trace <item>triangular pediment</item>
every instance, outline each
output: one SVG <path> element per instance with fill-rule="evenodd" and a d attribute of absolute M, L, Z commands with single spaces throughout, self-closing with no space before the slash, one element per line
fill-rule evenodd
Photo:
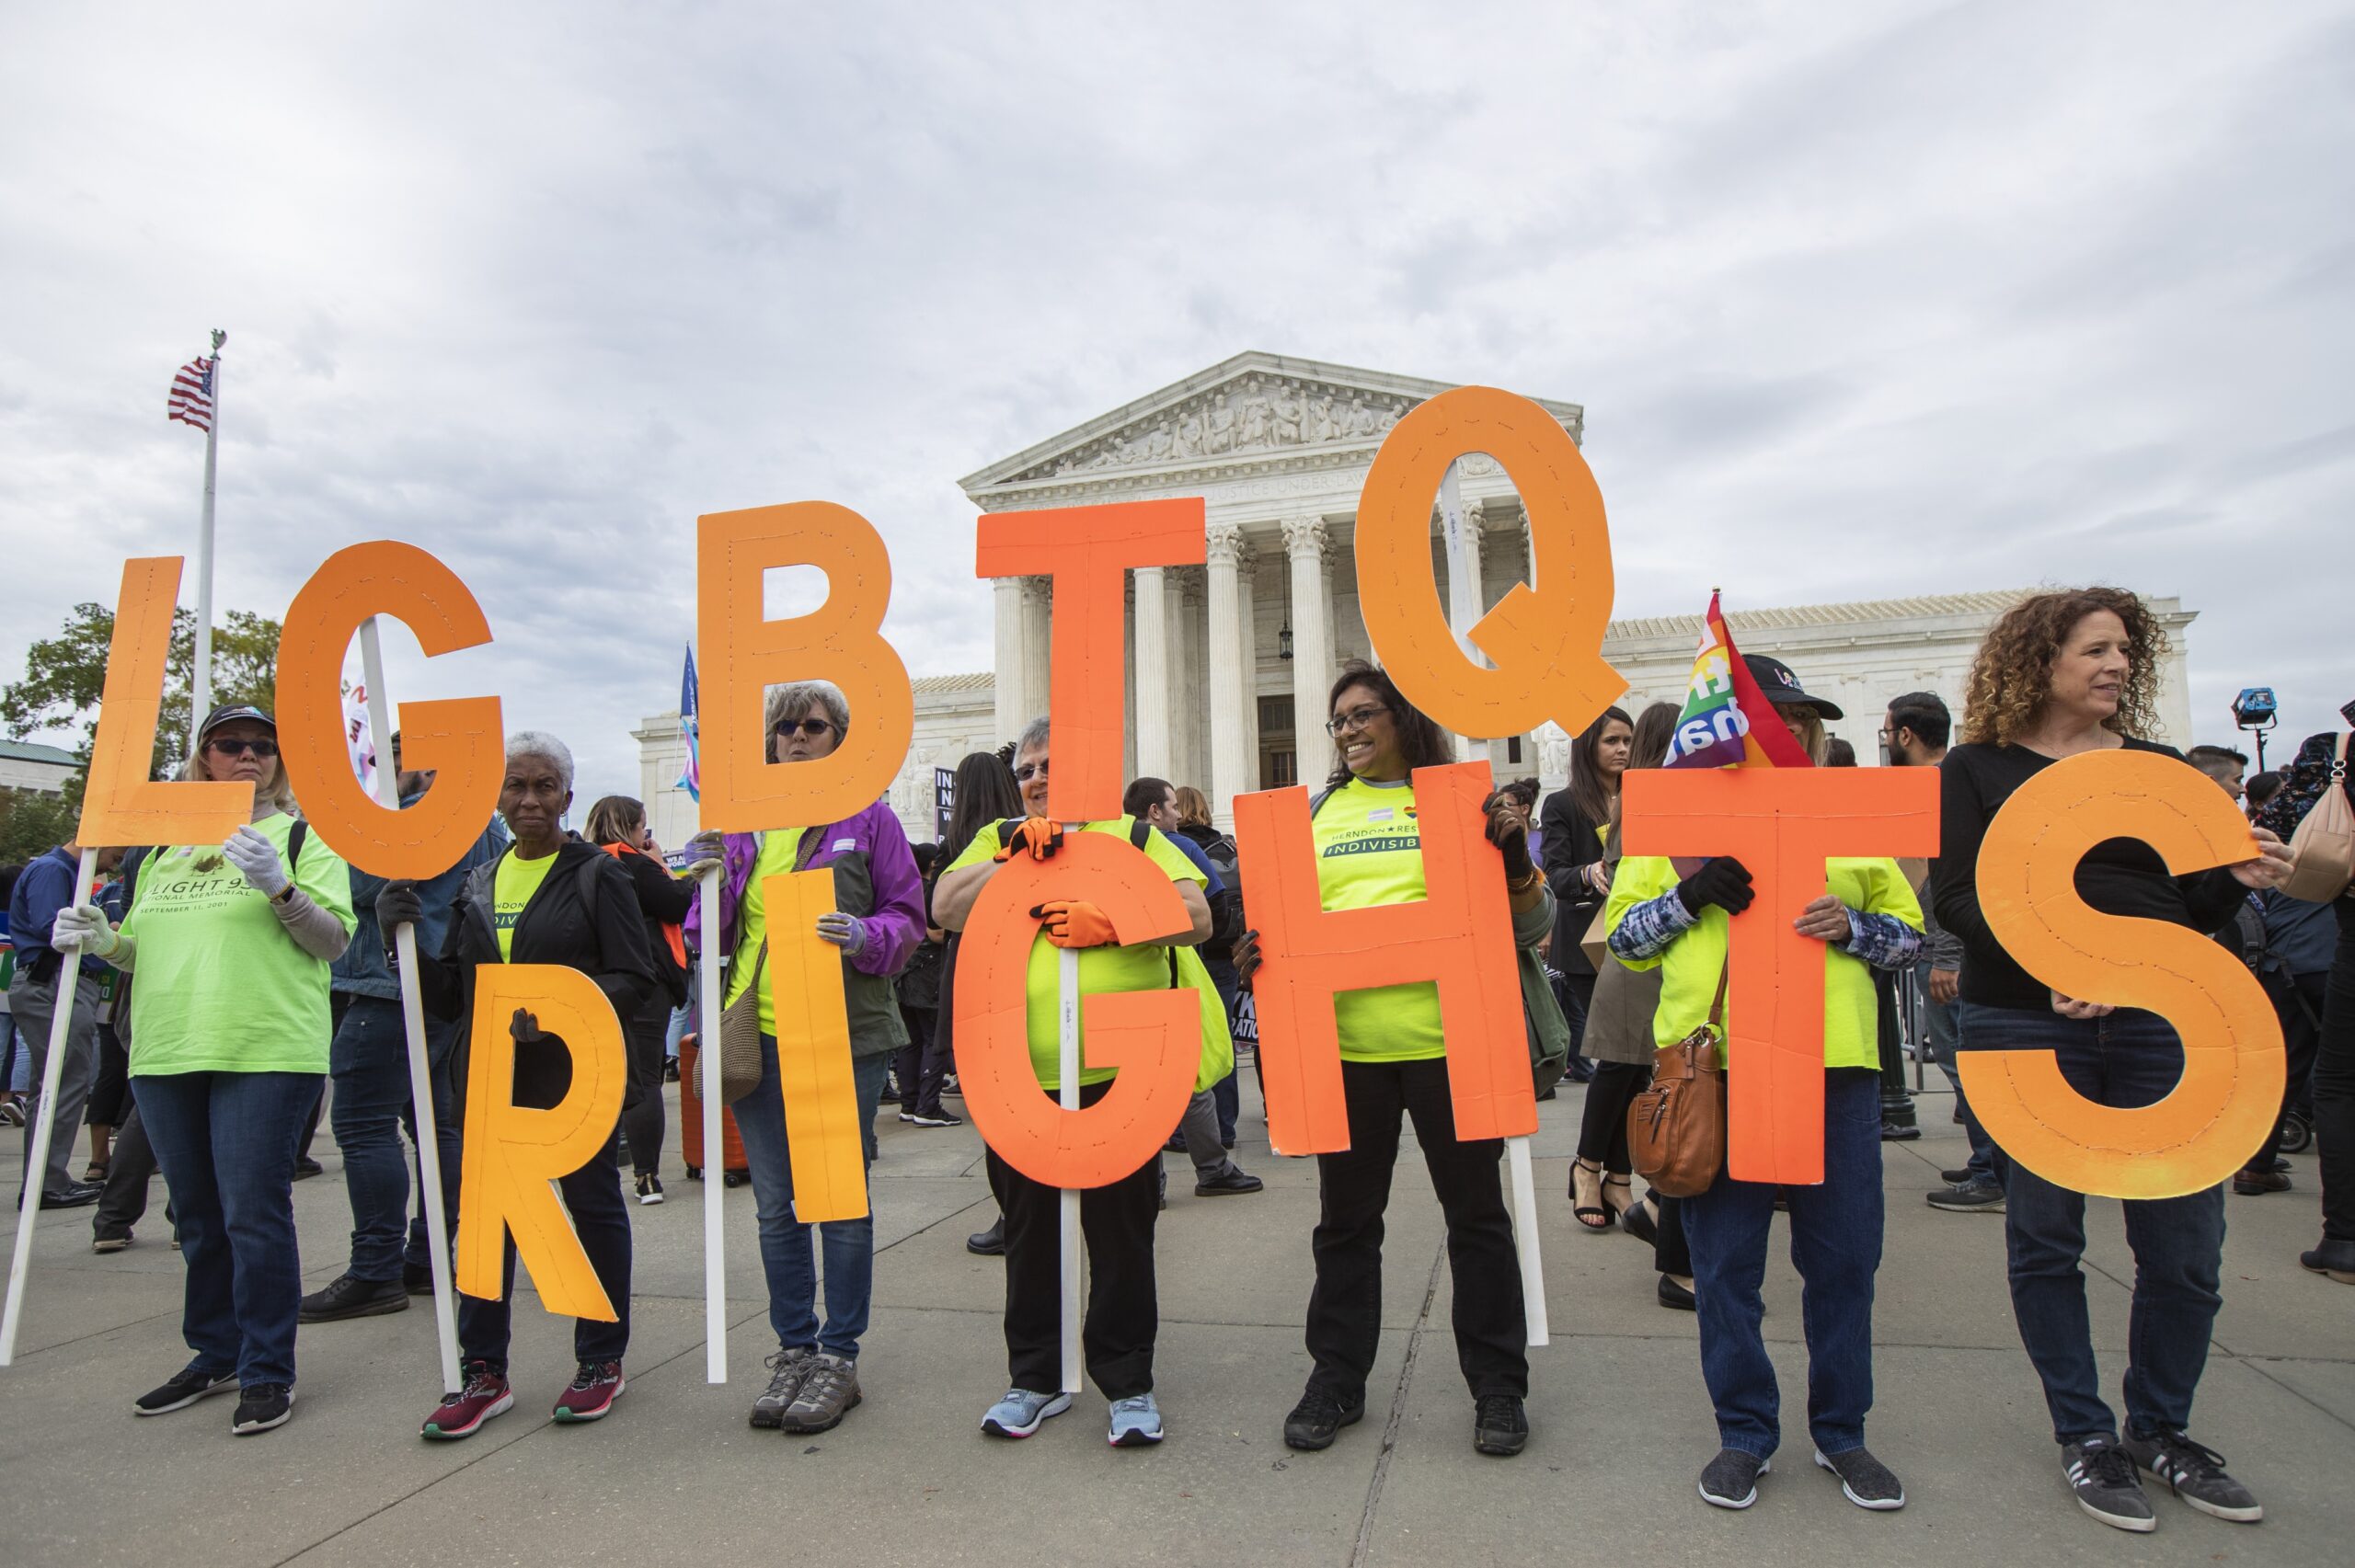
<path fill-rule="evenodd" d="M 1257 464 L 1301 457 L 1343 457 L 1361 448 L 1370 452 L 1409 408 L 1455 384 L 1249 350 L 1074 428 L 968 476 L 959 483 L 970 498 L 1002 486 L 1093 479 L 1116 474 L 1179 473 L 1235 464 Z M 1576 439 L 1582 434 L 1583 409 L 1574 403 L 1538 400 Z"/>

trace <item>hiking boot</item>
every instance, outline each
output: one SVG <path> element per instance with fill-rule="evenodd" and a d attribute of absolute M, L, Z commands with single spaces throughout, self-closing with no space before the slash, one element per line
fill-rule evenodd
<path fill-rule="evenodd" d="M 785 1410 L 793 1402 L 810 1367 L 812 1352 L 809 1347 L 782 1347 L 764 1362 L 773 1374 L 765 1391 L 754 1399 L 750 1416 L 750 1425 L 760 1429 L 775 1429 L 780 1426 Z"/>
<path fill-rule="evenodd" d="M 863 1401 L 854 1360 L 820 1350 L 810 1356 L 799 1389 L 782 1413 L 782 1431 L 796 1435 L 811 1435 L 830 1430 Z"/>
<path fill-rule="evenodd" d="M 1699 1494 L 1706 1502 L 1717 1506 L 1736 1510 L 1748 1509 L 1757 1500 L 1756 1479 L 1772 1469 L 1769 1459 L 1733 1448 L 1725 1448 L 1705 1469 L 1699 1480 Z"/>
<path fill-rule="evenodd" d="M 1900 1479 L 1885 1465 L 1862 1446 L 1830 1456 L 1819 1449 L 1814 1452 L 1815 1464 L 1841 1478 L 1844 1493 L 1850 1502 L 1867 1510 L 1888 1511 L 1902 1508 L 1906 1497 Z"/>
<path fill-rule="evenodd" d="M 2177 1429 L 2144 1436 L 2129 1427 L 2120 1447 L 2137 1467 L 2167 1484 L 2189 1506 L 2213 1516 L 2235 1522 L 2256 1522 L 2263 1518 L 2263 1508 L 2247 1487 L 2225 1472 L 2223 1457 Z"/>
<path fill-rule="evenodd" d="M 1071 1408 L 1071 1395 L 1063 1392 L 1048 1393 L 1013 1388 L 985 1413 L 981 1425 L 983 1432 L 1006 1438 L 1026 1438 L 1035 1433 L 1044 1421 Z"/>
<path fill-rule="evenodd" d="M 1263 1191 L 1264 1182 L 1258 1177 L 1249 1174 L 1229 1162 L 1225 1170 L 1215 1175 L 1198 1181 L 1195 1191 L 1197 1196 L 1240 1195 Z"/>
<path fill-rule="evenodd" d="M 580 1362 L 573 1379 L 559 1397 L 551 1413 L 558 1423 L 583 1423 L 602 1419 L 626 1388 L 620 1361 Z"/>
<path fill-rule="evenodd" d="M 487 1361 L 475 1360 L 465 1363 L 465 1383 L 461 1390 L 448 1393 L 421 1426 L 421 1436 L 427 1439 L 455 1440 L 472 1436 L 486 1422 L 513 1408 L 513 1396 L 505 1374 L 492 1369 Z"/>
<path fill-rule="evenodd" d="M 1931 1207 L 1952 1212 L 1980 1212 L 2001 1214 L 2005 1211 L 2005 1191 L 1999 1184 L 1972 1181 L 1931 1192 L 1927 1196 L 1927 1203 Z"/>
<path fill-rule="evenodd" d="M 2063 1447 L 2063 1473 L 2082 1508 L 2096 1519 L 2122 1530 L 2145 1534 L 2155 1529 L 2155 1516 L 2136 1477 L 2133 1459 L 2118 1442 L 2105 1436 L 2097 1436 Z"/>
<path fill-rule="evenodd" d="M 665 1201 L 665 1195 L 658 1175 L 647 1172 L 637 1176 L 635 1185 L 637 1200 L 642 1206 L 659 1205 Z"/>
<path fill-rule="evenodd" d="M 249 1436 L 283 1425 L 291 1417 L 293 1391 L 290 1384 L 260 1383 L 242 1389 L 240 1401 L 233 1417 L 232 1431 L 235 1436 Z"/>
<path fill-rule="evenodd" d="M 1155 1395 L 1147 1392 L 1113 1402 L 1109 1408 L 1108 1439 L 1111 1447 L 1121 1448 L 1156 1445 L 1164 1439 L 1165 1430 Z"/>
<path fill-rule="evenodd" d="M 978 1255 L 995 1256 L 1003 1255 L 1005 1250 L 1004 1220 L 1002 1214 L 986 1230 L 968 1235 L 966 1244 L 968 1251 Z"/>
<path fill-rule="evenodd" d="M 1290 1448 L 1305 1451 L 1318 1451 L 1331 1447 L 1340 1427 L 1358 1423 L 1365 1413 L 1362 1398 L 1347 1405 L 1312 1383 L 1283 1422 L 1283 1440 Z"/>
<path fill-rule="evenodd" d="M 2300 1262 L 2306 1269 L 2325 1275 L 2332 1280 L 2345 1284 L 2355 1284 L 2355 1241 L 2326 1239 L 2316 1248 L 2301 1253 Z"/>
<path fill-rule="evenodd" d="M 408 1293 L 398 1281 L 365 1281 L 348 1272 L 316 1292 L 302 1298 L 298 1309 L 298 1323 L 316 1323 L 404 1311 L 408 1308 Z"/>
<path fill-rule="evenodd" d="M 1521 1453 L 1528 1439 L 1529 1429 L 1522 1399 L 1510 1394 L 1490 1394 L 1476 1399 L 1474 1446 L 1478 1453 L 1497 1457 L 1511 1457 Z"/>
<path fill-rule="evenodd" d="M 234 1390 L 239 1386 L 236 1371 L 205 1372 L 190 1365 L 177 1373 L 161 1386 L 135 1399 L 133 1408 L 135 1414 L 144 1416 L 159 1415 L 183 1409 L 211 1395 Z"/>

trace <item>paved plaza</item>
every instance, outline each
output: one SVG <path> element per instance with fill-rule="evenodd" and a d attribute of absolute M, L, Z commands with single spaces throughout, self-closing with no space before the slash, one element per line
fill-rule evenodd
<path fill-rule="evenodd" d="M 674 1136 L 664 1163 L 669 1204 L 633 1210 L 638 1260 L 628 1391 L 605 1423 L 557 1429 L 546 1409 L 570 1371 L 569 1330 L 524 1298 L 514 1352 L 518 1408 L 465 1443 L 426 1444 L 416 1434 L 440 1391 L 430 1310 L 304 1328 L 295 1420 L 281 1432 L 233 1439 L 226 1400 L 151 1421 L 133 1418 L 129 1401 L 180 1365 L 180 1266 L 156 1206 L 127 1253 L 92 1255 L 87 1209 L 42 1216 L 18 1364 L 0 1375 L 0 1561 L 12 1565 L 738 1562 L 1415 1565 L 1446 1563 L 2054 1564 L 2342 1564 L 2355 1559 L 2355 1291 L 2301 1271 L 2295 1255 L 2318 1234 L 2314 1158 L 2296 1157 L 2293 1193 L 2230 1200 L 2224 1297 L 2195 1427 L 2267 1504 L 2261 1526 L 2223 1524 L 2157 1494 L 2158 1533 L 2129 1538 L 2089 1520 L 2065 1494 L 2039 1389 L 2017 1342 L 2004 1286 L 2001 1219 L 1930 1211 L 1922 1196 L 1966 1151 L 1944 1095 L 1923 1098 L 1924 1139 L 1886 1148 L 1890 1217 L 1878 1314 L 1878 1400 L 1868 1440 L 1906 1479 L 1912 1501 L 1895 1515 L 1860 1512 L 1809 1461 L 1798 1286 L 1779 1247 L 1768 1272 L 1766 1331 L 1784 1377 L 1786 1437 L 1755 1508 L 1737 1515 L 1705 1506 L 1694 1481 L 1717 1446 L 1689 1316 L 1657 1307 L 1648 1248 L 1577 1230 L 1563 1194 L 1581 1101 L 1575 1087 L 1543 1110 L 1536 1154 L 1553 1344 L 1533 1353 L 1530 1448 L 1511 1461 L 1472 1452 L 1469 1399 L 1453 1362 L 1441 1219 L 1409 1143 L 1390 1214 L 1383 1350 L 1364 1421 L 1322 1455 L 1287 1451 L 1279 1428 L 1308 1370 L 1301 1333 L 1316 1202 L 1314 1162 L 1271 1158 L 1251 1090 L 1238 1157 L 1269 1184 L 1260 1196 L 1199 1200 L 1178 1156 L 1161 1227 L 1159 1393 L 1171 1436 L 1157 1450 L 1111 1450 L 1093 1391 L 1028 1443 L 984 1438 L 977 1419 L 1004 1386 L 1000 1265 L 963 1247 L 994 1213 L 971 1128 L 920 1132 L 886 1116 L 873 1185 L 879 1249 L 876 1310 L 860 1365 L 866 1402 L 834 1433 L 796 1439 L 746 1425 L 769 1337 L 748 1186 L 729 1190 L 729 1383 L 705 1382 L 701 1188 L 684 1180 Z M 2086 1265 L 2097 1340 L 2112 1395 L 2121 1368 L 2131 1267 L 2115 1204 L 2096 1200 Z M 321 1130 L 326 1175 L 295 1188 L 306 1280 L 315 1288 L 342 1270 L 349 1220 L 337 1152 Z"/>

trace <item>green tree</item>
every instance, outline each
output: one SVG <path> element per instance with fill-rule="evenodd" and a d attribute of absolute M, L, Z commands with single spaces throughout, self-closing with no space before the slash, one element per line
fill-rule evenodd
<path fill-rule="evenodd" d="M 80 723 L 80 743 L 76 749 L 86 766 L 92 749 L 115 614 L 108 606 L 87 601 L 75 607 L 59 635 L 32 643 L 22 679 L 0 689 L 0 724 L 15 736 Z M 212 692 L 214 703 L 248 703 L 272 712 L 281 624 L 248 612 L 232 610 L 213 633 Z M 193 612 L 180 608 L 175 615 L 154 765 L 158 773 L 176 767 L 189 755 L 195 622 Z M 78 802 L 82 778 L 77 774 L 66 792 Z"/>
<path fill-rule="evenodd" d="M 32 790 L 0 788 L 0 864 L 23 864 L 60 844 L 73 841 L 78 824 L 75 806 L 61 795 Z"/>

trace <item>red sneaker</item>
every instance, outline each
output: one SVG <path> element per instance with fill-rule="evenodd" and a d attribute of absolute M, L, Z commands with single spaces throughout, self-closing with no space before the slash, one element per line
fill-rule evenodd
<path fill-rule="evenodd" d="M 554 1406 L 553 1416 L 557 1422 L 571 1423 L 594 1421 L 605 1415 L 626 1387 L 620 1361 L 580 1364 L 573 1379 Z"/>
<path fill-rule="evenodd" d="M 448 1394 L 422 1425 L 421 1436 L 427 1439 L 455 1440 L 472 1436 L 485 1422 L 513 1408 L 513 1396 L 505 1375 L 493 1371 L 486 1361 L 477 1360 L 465 1363 L 465 1384 L 460 1391 Z"/>

